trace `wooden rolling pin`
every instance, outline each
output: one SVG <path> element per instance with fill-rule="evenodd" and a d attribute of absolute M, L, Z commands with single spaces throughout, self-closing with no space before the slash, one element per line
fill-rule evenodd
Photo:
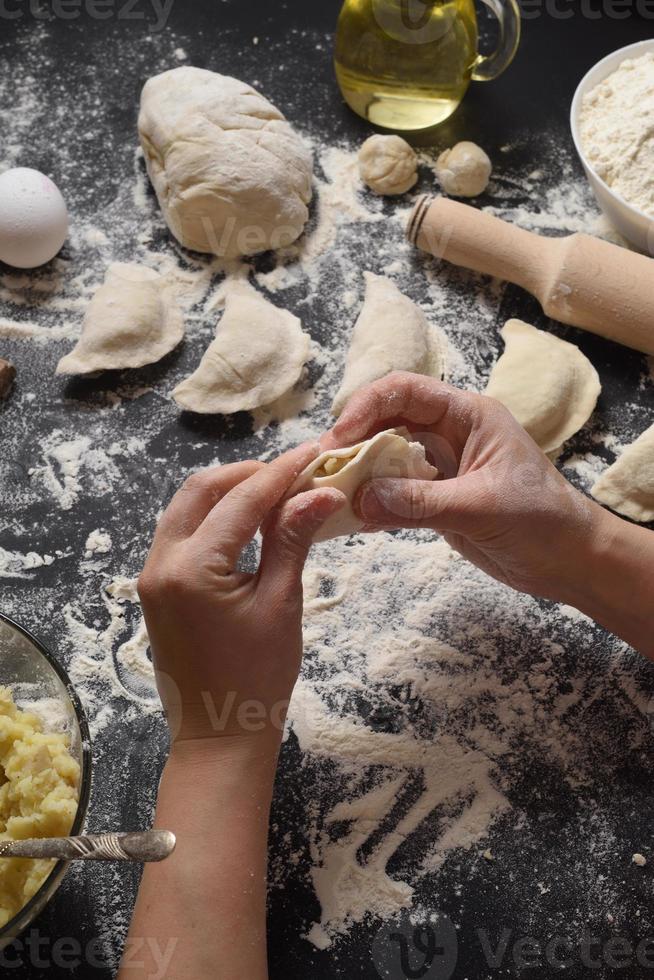
<path fill-rule="evenodd" d="M 654 354 L 654 261 L 650 258 L 584 234 L 555 238 L 547 238 L 521 229 L 472 207 L 444 198 L 421 197 L 415 206 L 407 231 L 409 240 L 423 250 L 457 265 L 515 283 L 537 297 L 547 315 L 563 323 L 583 328 L 647 354 Z"/>

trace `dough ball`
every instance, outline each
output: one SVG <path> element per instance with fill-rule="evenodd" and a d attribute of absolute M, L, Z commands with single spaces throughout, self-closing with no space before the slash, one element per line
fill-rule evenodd
<path fill-rule="evenodd" d="M 457 144 L 451 149 L 445 150 L 439 157 L 436 164 L 435 171 L 443 191 L 448 195 L 464 197 L 475 197 L 482 193 L 486 190 L 492 171 L 492 165 L 490 159 L 481 147 L 471 142 L 464 141 Z"/>
<path fill-rule="evenodd" d="M 246 83 L 202 69 L 184 66 L 151 78 L 143 88 L 138 126 L 148 172 L 167 223 L 174 236 L 188 249 L 231 259 L 289 245 L 301 235 L 308 219 L 308 205 L 312 196 L 312 154 L 278 109 Z"/>
<path fill-rule="evenodd" d="M 404 194 L 414 186 L 418 179 L 416 154 L 410 145 L 398 135 L 377 135 L 371 137 L 363 144 L 358 154 L 361 179 L 375 194 L 393 196 Z"/>

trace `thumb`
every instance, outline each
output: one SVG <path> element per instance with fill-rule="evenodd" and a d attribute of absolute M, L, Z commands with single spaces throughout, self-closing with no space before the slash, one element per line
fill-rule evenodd
<path fill-rule="evenodd" d="M 466 519 L 470 517 L 470 504 L 466 477 L 440 481 L 421 481 L 405 479 L 376 479 L 364 485 L 355 499 L 354 509 L 368 527 L 425 527 L 440 531 L 449 530 L 463 532 Z"/>
<path fill-rule="evenodd" d="M 261 585 L 280 594 L 288 594 L 300 590 L 303 568 L 314 537 L 327 519 L 343 507 L 346 502 L 346 496 L 334 488 L 325 488 L 298 495 L 279 508 L 263 532 L 263 542 L 259 575 Z"/>

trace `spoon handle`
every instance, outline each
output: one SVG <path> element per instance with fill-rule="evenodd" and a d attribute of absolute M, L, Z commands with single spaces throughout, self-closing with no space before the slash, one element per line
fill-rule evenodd
<path fill-rule="evenodd" d="M 167 831 L 151 831 L 144 832 L 124 833 L 109 833 L 93 836 L 33 839 L 0 842 L 0 858 L 53 859 L 67 861 L 110 861 L 143 863 L 160 862 L 172 854 L 176 845 L 175 835 Z"/>

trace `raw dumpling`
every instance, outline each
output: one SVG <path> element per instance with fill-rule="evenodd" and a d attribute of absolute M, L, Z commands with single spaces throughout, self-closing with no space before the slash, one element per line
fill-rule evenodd
<path fill-rule="evenodd" d="M 312 196 L 312 154 L 279 110 L 251 86 L 236 79 L 187 65 L 150 78 L 143 89 L 138 127 L 147 169 L 169 228 L 182 245 L 196 251 L 232 258 L 290 245 L 301 235 L 309 216 L 308 205 Z"/>
<path fill-rule="evenodd" d="M 152 269 L 135 264 L 114 263 L 108 269 L 104 283 L 94 295 L 87 309 L 80 339 L 74 349 L 60 360 L 56 370 L 57 374 L 81 375 L 100 371 L 138 368 L 158 361 L 173 350 L 184 337 L 184 322 L 182 313 L 176 301 L 174 289 L 165 279 Z"/>
<path fill-rule="evenodd" d="M 341 387 L 334 400 L 331 411 L 335 417 L 339 415 L 354 392 L 396 370 L 400 370 L 442 378 L 444 373 L 446 343 L 436 328 L 430 325 L 421 309 L 407 297 L 388 279 L 366 272 L 366 296 L 359 318 L 354 328 Z"/>
<path fill-rule="evenodd" d="M 353 447 L 326 451 L 310 464 L 300 476 L 289 493 L 289 498 L 306 491 L 326 487 L 333 487 L 343 492 L 347 498 L 347 504 L 325 522 L 315 540 L 320 541 L 352 534 L 362 529 L 362 523 L 353 510 L 352 503 L 358 489 L 369 480 L 386 477 L 391 478 L 404 478 L 430 481 L 436 478 L 438 471 L 426 461 L 424 445 L 411 441 L 411 435 L 406 428 L 385 430 L 370 439 Z"/>
<path fill-rule="evenodd" d="M 504 404 L 545 453 L 556 456 L 565 442 L 584 426 L 594 411 L 601 389 L 598 374 L 590 362 L 576 346 L 516 319 L 511 319 L 501 331 L 507 348 L 493 368 L 486 393 Z"/>
<path fill-rule="evenodd" d="M 605 471 L 592 488 L 591 493 L 594 498 L 619 513 L 635 521 L 646 523 L 654 521 L 654 424 L 627 448 L 614 464 Z"/>
<path fill-rule="evenodd" d="M 182 408 L 201 414 L 229 414 L 269 405 L 286 393 L 297 383 L 310 354 L 310 337 L 303 332 L 300 320 L 290 313 L 271 304 L 244 281 L 228 286 L 224 314 L 218 326 L 216 338 L 208 348 L 197 370 L 173 391 L 173 397 Z"/>

